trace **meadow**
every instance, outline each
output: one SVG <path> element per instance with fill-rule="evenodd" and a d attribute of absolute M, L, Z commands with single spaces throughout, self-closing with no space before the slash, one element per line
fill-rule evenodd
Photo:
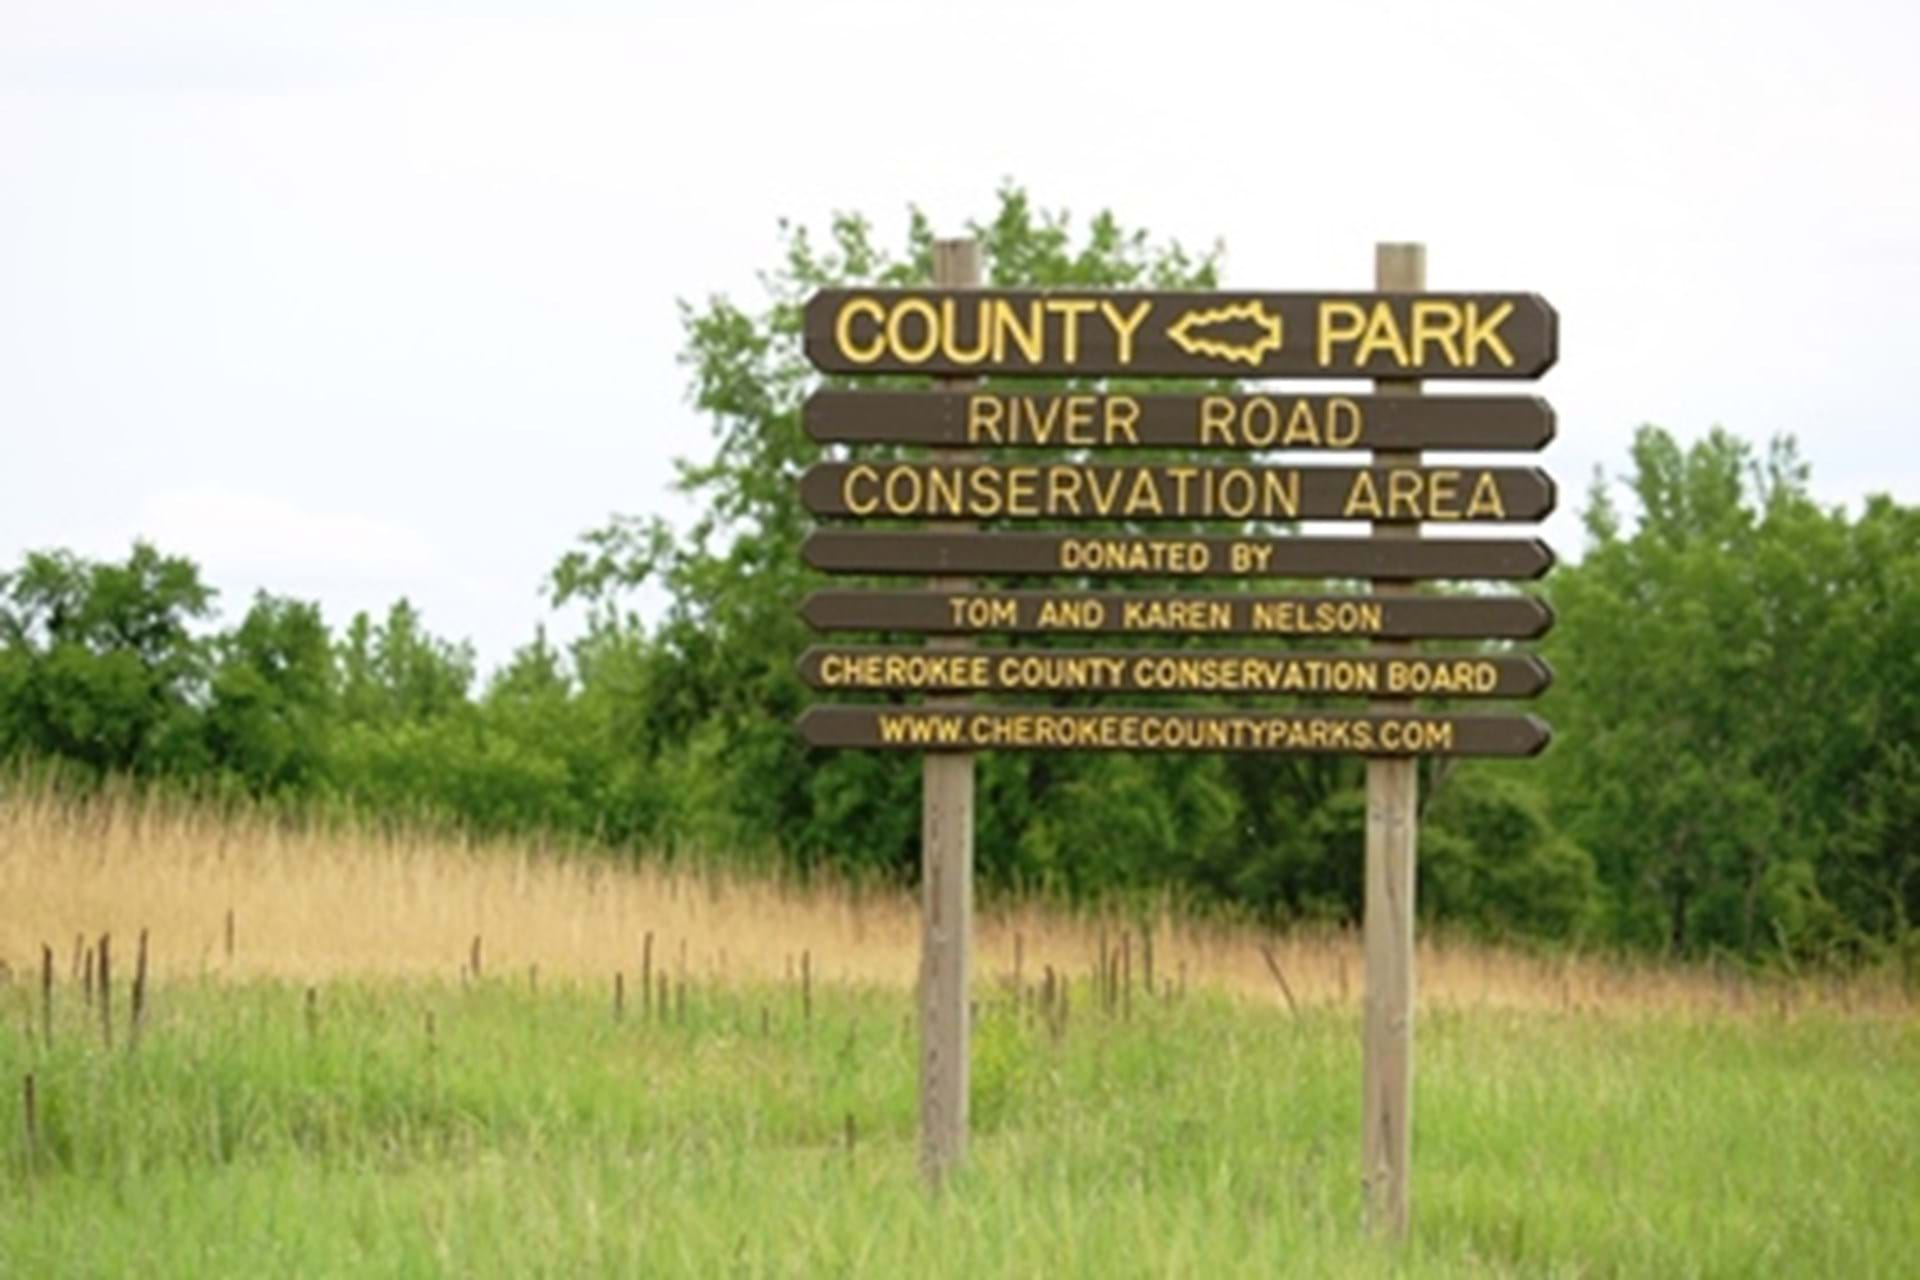
<path fill-rule="evenodd" d="M 466 843 L 427 832 L 310 829 L 125 795 L 87 802 L 19 790 L 0 801 L 0 1085 L 0 1275 L 1237 1275 L 1905 1275 L 1920 1247 L 1920 1040 L 1909 995 L 1891 978 L 1749 977 L 1599 957 L 1533 955 L 1444 939 L 1421 944 L 1413 1236 L 1402 1250 L 1370 1242 L 1359 1228 L 1359 946 L 1341 932 L 1271 933 L 1155 907 L 1083 915 L 1035 902 L 988 904 L 978 936 L 971 1162 L 938 1197 L 924 1193 L 915 1170 L 914 900 L 894 891 Z"/>

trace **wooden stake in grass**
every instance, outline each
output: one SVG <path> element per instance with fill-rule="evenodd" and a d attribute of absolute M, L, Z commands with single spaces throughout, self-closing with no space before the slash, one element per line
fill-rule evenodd
<path fill-rule="evenodd" d="M 42 1001 L 42 1025 L 44 1045 L 50 1050 L 53 1043 L 53 953 L 50 945 L 42 944 L 42 970 L 41 979 Z"/>
<path fill-rule="evenodd" d="M 613 1000 L 613 1017 L 616 1022 L 622 1021 L 624 1015 L 625 993 L 624 974 L 617 970 L 614 975 Z"/>
<path fill-rule="evenodd" d="M 1298 1015 L 1298 1006 L 1292 991 L 1271 948 L 1265 944 L 1261 944 L 1260 951 L 1269 971 L 1279 986 L 1291 1013 Z"/>
<path fill-rule="evenodd" d="M 135 972 L 131 993 L 129 1020 L 129 1050 L 137 1047 L 145 1019 L 148 966 L 148 930 L 143 927 L 138 935 Z"/>
<path fill-rule="evenodd" d="M 94 996 L 96 959 L 93 947 L 89 945 L 83 948 L 83 958 L 81 976 L 84 1003 L 89 1010 L 95 1003 Z"/>
<path fill-rule="evenodd" d="M 306 988 L 304 1004 L 305 1026 L 309 1039 L 316 1038 L 318 1029 L 317 989 L 311 985 Z"/>
<path fill-rule="evenodd" d="M 100 997 L 99 1006 L 103 1045 L 110 1052 L 112 1048 L 111 994 L 111 967 L 110 934 L 104 932 L 98 940 L 98 973 Z"/>
<path fill-rule="evenodd" d="M 84 934 L 76 933 L 73 950 L 70 974 L 70 980 L 76 983 L 81 981 L 83 971 L 82 964 L 86 949 Z"/>
<path fill-rule="evenodd" d="M 39 1126 L 37 1112 L 36 1081 L 34 1073 L 30 1071 L 23 1076 L 24 1137 L 27 1172 L 29 1177 L 35 1174 L 38 1162 L 37 1157 Z"/>
<path fill-rule="evenodd" d="M 483 953 L 483 946 L 481 934 L 476 933 L 471 940 L 469 952 L 468 967 L 473 979 L 477 982 L 482 977 Z"/>
<path fill-rule="evenodd" d="M 803 1022 L 810 1027 L 812 1010 L 811 975 L 810 950 L 803 950 L 801 960 L 801 979 L 803 1014 Z"/>
<path fill-rule="evenodd" d="M 1150 997 L 1154 992 L 1153 931 L 1152 925 L 1142 926 L 1141 935 L 1142 966 L 1143 986 L 1145 991 Z"/>
<path fill-rule="evenodd" d="M 227 964 L 231 965 L 234 959 L 236 938 L 235 915 L 234 908 L 230 907 L 226 910 L 224 924 L 224 954 Z"/>
<path fill-rule="evenodd" d="M 642 1014 L 644 1018 L 651 1011 L 653 991 L 652 982 L 652 958 L 654 933 L 650 930 L 644 935 L 640 975 L 640 989 L 643 1005 Z"/>

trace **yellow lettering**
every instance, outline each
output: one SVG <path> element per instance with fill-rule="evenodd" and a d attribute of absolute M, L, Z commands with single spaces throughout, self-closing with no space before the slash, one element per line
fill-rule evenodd
<path fill-rule="evenodd" d="M 1354 448 L 1360 439 L 1363 423 L 1363 415 L 1358 404 L 1349 398 L 1336 396 L 1329 401 L 1325 445 L 1330 448 Z"/>
<path fill-rule="evenodd" d="M 1416 470 L 1396 467 L 1388 472 L 1388 511 L 1390 519 L 1410 519 L 1417 520 L 1421 518 L 1422 474 Z"/>
<path fill-rule="evenodd" d="M 1077 515 L 1080 509 L 1082 487 L 1085 481 L 1085 473 L 1075 468 L 1061 467 L 1048 471 L 1048 492 L 1047 505 L 1052 513 L 1061 514 L 1071 511 Z"/>
<path fill-rule="evenodd" d="M 842 482 L 842 501 L 850 513 L 856 515 L 869 515 L 879 506 L 879 497 L 863 497 L 856 494 L 856 485 L 864 484 L 870 487 L 877 484 L 878 473 L 871 465 L 859 464 L 849 469 Z"/>
<path fill-rule="evenodd" d="M 1278 515 L 1288 519 L 1298 519 L 1300 488 L 1300 474 L 1298 470 L 1276 470 L 1264 472 L 1263 518 L 1273 518 Z"/>
<path fill-rule="evenodd" d="M 1457 368 L 1471 362 L 1463 359 L 1457 340 L 1465 320 L 1457 303 L 1428 299 L 1414 302 L 1412 308 L 1412 337 L 1415 363 L 1425 364 L 1428 342 L 1438 344 L 1444 351 L 1450 364 Z"/>
<path fill-rule="evenodd" d="M 1507 514 L 1502 495 L 1492 473 L 1487 471 L 1481 471 L 1476 478 L 1466 514 L 1467 519 L 1505 519 Z"/>
<path fill-rule="evenodd" d="M 997 364 L 1006 360 L 1009 339 L 1018 346 L 1028 363 L 1037 364 L 1042 360 L 1044 348 L 1044 320 L 1039 302 L 1030 303 L 1028 328 L 1023 332 L 1019 326 L 1019 320 L 1012 303 L 1004 299 L 994 301 L 994 359 Z"/>
<path fill-rule="evenodd" d="M 1292 412 L 1289 416 L 1285 434 L 1282 442 L 1283 448 L 1297 444 L 1311 446 L 1320 444 L 1319 428 L 1312 411 L 1310 400 L 1301 399 L 1296 401 Z"/>
<path fill-rule="evenodd" d="M 1342 518 L 1359 518 L 1380 519 L 1382 514 L 1380 499 L 1370 470 L 1364 469 L 1357 471 L 1342 509 Z"/>
<path fill-rule="evenodd" d="M 998 396 L 974 395 L 968 398 L 967 417 L 967 436 L 970 443 L 1004 443 L 1002 424 L 1005 413 L 1005 405 Z"/>
<path fill-rule="evenodd" d="M 1228 396 L 1206 395 L 1201 398 L 1199 406 L 1199 442 L 1203 447 L 1211 444 L 1221 447 L 1232 447 L 1234 440 L 1232 428 L 1234 419 L 1234 403 Z"/>
<path fill-rule="evenodd" d="M 1006 476 L 1006 512 L 1009 516 L 1034 517 L 1042 514 L 1038 505 L 1039 468 L 1031 465 L 1009 467 Z"/>
<path fill-rule="evenodd" d="M 1065 443 L 1075 445 L 1089 445 L 1095 443 L 1090 433 L 1092 418 L 1093 397 L 1086 395 L 1074 395 L 1066 398 L 1064 431 Z M 1069 356 L 1068 363 L 1073 362 Z"/>
<path fill-rule="evenodd" d="M 1134 471 L 1134 482 L 1126 500 L 1125 513 L 1130 516 L 1144 516 L 1150 511 L 1154 516 L 1164 515 L 1164 508 L 1153 472 L 1145 469 Z"/>
<path fill-rule="evenodd" d="M 941 349 L 948 359 L 959 364 L 977 364 L 985 358 L 989 350 L 990 336 L 982 314 L 976 325 L 975 346 L 970 350 L 961 350 L 957 343 L 958 325 L 956 311 L 959 304 L 955 298 L 947 297 L 941 302 Z"/>
<path fill-rule="evenodd" d="M 939 342 L 939 319 L 932 304 L 924 299 L 916 297 L 908 297 L 897 302 L 887 320 L 886 339 L 895 357 L 904 363 L 913 364 L 922 363 L 932 355 Z M 925 329 L 921 340 L 911 345 L 907 342 L 905 321 L 910 317 L 918 317 Z"/>
<path fill-rule="evenodd" d="M 1413 364 L 1401 333 L 1391 303 L 1382 301 L 1375 304 L 1365 332 L 1353 357 L 1354 366 L 1364 366 L 1378 350 L 1385 349 L 1402 368 Z"/>
<path fill-rule="evenodd" d="M 962 489 L 962 473 L 957 469 L 939 468 L 928 469 L 926 486 L 927 514 L 958 514 L 963 510 Z"/>
<path fill-rule="evenodd" d="M 1334 348 L 1338 343 L 1356 341 L 1365 329 L 1366 317 L 1365 309 L 1359 304 L 1351 301 L 1323 300 L 1320 305 L 1317 329 L 1317 364 L 1324 368 L 1334 363 Z"/>
<path fill-rule="evenodd" d="M 1139 441 L 1136 428 L 1141 412 L 1141 405 L 1137 399 L 1124 395 L 1108 396 L 1105 404 L 1106 410 L 1105 441 L 1108 445 L 1119 443 L 1123 437 L 1127 443 L 1138 445 Z"/>
<path fill-rule="evenodd" d="M 1104 299 L 1100 303 L 1101 311 L 1114 331 L 1117 344 L 1117 363 L 1124 365 L 1132 363 L 1134 334 L 1151 309 L 1151 300 L 1141 299 L 1134 308 L 1130 316 L 1123 316 L 1119 309 L 1110 300 Z"/>
<path fill-rule="evenodd" d="M 879 327 L 885 316 L 885 310 L 878 301 L 869 297 L 853 297 L 844 302 L 836 318 L 835 333 L 836 343 L 842 354 L 850 361 L 860 364 L 871 363 L 880 358 L 886 348 Z M 874 337 L 870 343 L 857 343 L 853 331 L 854 318 L 860 315 L 868 316 L 874 320 Z"/>
<path fill-rule="evenodd" d="M 1081 316 L 1094 310 L 1096 305 L 1092 299 L 1055 298 L 1047 301 L 1047 308 L 1062 317 L 1062 342 L 1061 357 L 1064 363 L 1071 365 L 1077 363 L 1079 348 L 1079 328 Z"/>
<path fill-rule="evenodd" d="M 917 513 L 924 494 L 924 489 L 918 472 L 908 467 L 894 467 L 886 473 L 883 490 L 883 500 L 889 515 L 911 515 Z"/>
<path fill-rule="evenodd" d="M 1513 303 L 1503 301 L 1483 319 L 1477 313 L 1477 304 L 1468 302 L 1465 320 L 1466 331 L 1463 346 L 1463 363 L 1470 367 L 1478 361 L 1477 349 L 1485 345 L 1502 366 L 1511 367 L 1515 364 L 1515 357 L 1498 333 L 1500 327 L 1513 313 Z"/>

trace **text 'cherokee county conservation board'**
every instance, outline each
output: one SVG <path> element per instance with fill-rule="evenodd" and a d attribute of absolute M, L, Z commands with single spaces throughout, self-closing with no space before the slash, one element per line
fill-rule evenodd
<path fill-rule="evenodd" d="M 1051 692 L 1154 692 L 1171 694 L 1322 695 L 1353 697 L 1532 697 L 1547 688 L 1551 671 L 1540 658 L 1521 655 L 1383 655 L 1204 649 L 1142 649 L 1115 651 L 1075 649 L 946 649 L 867 646 L 818 646 L 807 649 L 797 663 L 803 680 L 815 689 L 896 692 L 1030 693 Z"/>
<path fill-rule="evenodd" d="M 836 373 L 902 373 L 1247 377 L 1532 378 L 1548 369 L 1556 357 L 1557 319 L 1551 307 L 1535 294 L 1059 292 L 835 289 L 815 293 L 804 310 L 806 356 L 820 369 Z"/>

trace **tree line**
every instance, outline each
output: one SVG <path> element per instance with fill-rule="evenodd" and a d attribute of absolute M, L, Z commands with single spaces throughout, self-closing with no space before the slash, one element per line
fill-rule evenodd
<path fill-rule="evenodd" d="M 825 579 L 802 564 L 798 474 L 825 453 L 800 430 L 800 403 L 821 384 L 799 355 L 800 304 L 820 287 L 924 282 L 933 238 L 917 214 L 900 248 L 882 246 L 864 219 L 839 217 L 823 239 L 793 227 L 756 310 L 720 297 L 683 309 L 692 400 L 716 429 L 712 456 L 680 465 L 679 485 L 705 514 L 688 530 L 647 515 L 616 516 L 559 558 L 548 584 L 554 603 L 585 602 L 586 633 L 562 649 L 542 632 L 482 680 L 470 648 L 432 635 L 407 601 L 332 628 L 315 605 L 266 593 L 224 625 L 194 563 L 141 544 L 121 563 L 39 551 L 0 575 L 0 753 L 90 778 L 133 775 L 276 804 L 448 819 L 480 832 L 549 832 L 637 853 L 765 859 L 787 868 L 908 879 L 917 870 L 919 764 L 911 755 L 809 751 L 792 729 L 799 711 L 824 697 L 803 687 L 794 660 L 813 639 L 795 606 Z M 1481 933 L 1790 964 L 1920 960 L 1920 509 L 1876 496 L 1855 513 L 1818 504 L 1790 439 L 1758 448 L 1718 429 L 1688 446 L 1645 426 L 1617 475 L 1596 476 L 1584 506 L 1585 552 L 1534 586 L 1559 617 L 1538 648 L 1556 671 L 1552 688 L 1529 706 L 1554 724 L 1556 742 L 1540 760 L 1423 763 L 1419 896 L 1424 917 Z M 979 757 L 978 868 L 985 887 L 1082 899 L 1160 892 L 1277 921 L 1358 919 L 1365 810 L 1362 762 L 1340 757 L 996 753 Z M 1211 288 L 1219 253 L 1193 254 L 1101 215 L 1081 228 L 1007 187 L 978 235 L 993 286 Z M 631 591 L 651 581 L 669 602 L 651 623 L 631 611 Z M 1140 580 L 1132 588 L 1194 590 L 1192 582 Z"/>

